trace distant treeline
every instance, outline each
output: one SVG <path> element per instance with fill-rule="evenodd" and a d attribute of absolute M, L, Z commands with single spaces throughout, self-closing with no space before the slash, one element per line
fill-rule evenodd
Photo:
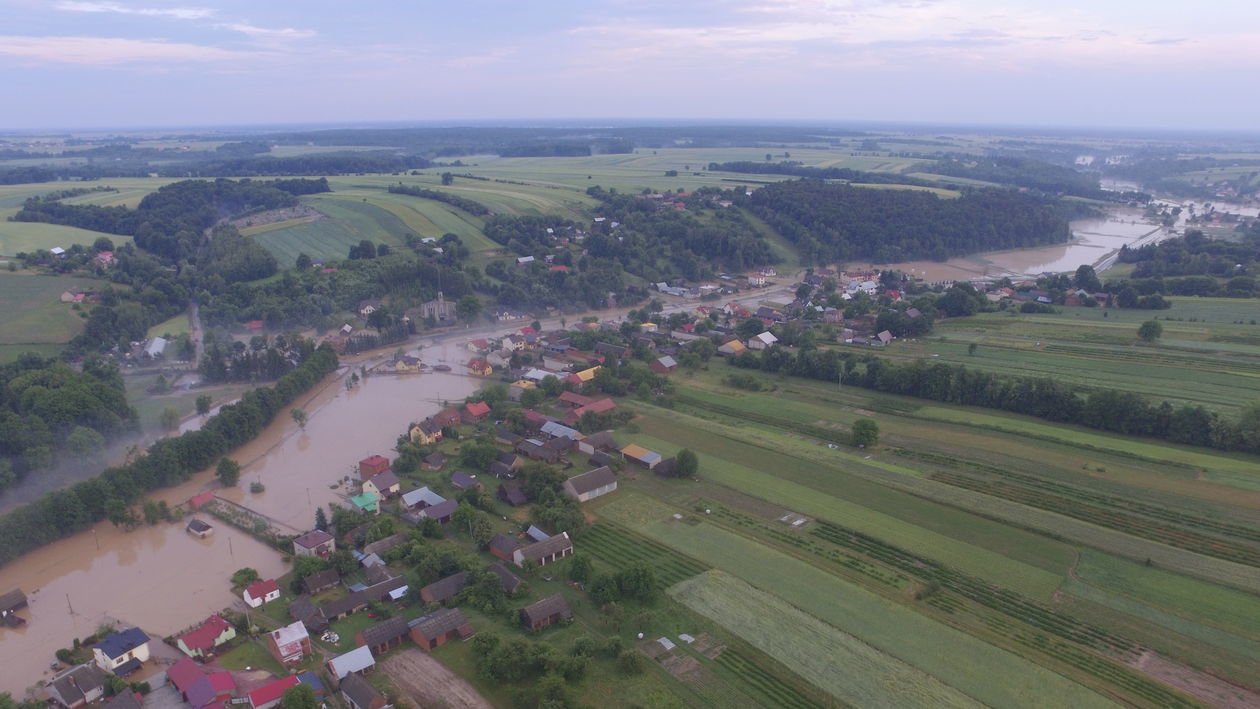
<path fill-rule="evenodd" d="M 398 154 L 394 151 L 336 152 L 282 158 L 214 151 L 173 153 L 166 151 L 136 150 L 121 150 L 119 158 L 64 165 L 21 167 L 6 167 L 0 161 L 0 184 L 12 184 L 93 180 L 115 177 L 147 177 L 153 174 L 163 177 L 180 178 L 196 177 L 201 178 L 278 176 L 294 175 L 317 176 L 367 173 L 396 173 L 430 167 L 432 162 L 423 156 Z M 83 151 L 74 157 L 88 157 L 93 151 Z"/>
<path fill-rule="evenodd" d="M 225 406 L 200 429 L 155 442 L 145 454 L 128 464 L 107 469 L 99 476 L 47 494 L 0 517 L 0 564 L 7 563 L 34 549 L 83 530 L 107 518 L 107 511 L 120 505 L 132 505 L 150 491 L 180 483 L 236 448 L 252 440 L 281 412 L 339 365 L 333 349 L 325 343 L 298 367 L 281 378 L 273 387 L 256 389 L 245 393 L 239 402 Z"/>
<path fill-rule="evenodd" d="M 1175 407 L 1166 401 L 1156 405 L 1132 392 L 1104 388 L 1084 389 L 1046 377 L 1025 377 L 998 375 L 955 365 L 918 361 L 902 364 L 871 357 L 859 371 L 853 357 L 845 357 L 834 351 L 803 350 L 797 353 L 775 346 L 761 353 L 747 351 L 729 361 L 735 366 L 835 382 L 842 370 L 850 374 L 843 381 L 878 391 L 962 405 L 990 408 L 1129 435 L 1145 436 L 1173 442 L 1235 451 L 1260 452 L 1260 402 L 1251 404 L 1237 421 L 1228 420 L 1202 406 L 1186 404 Z"/>
<path fill-rule="evenodd" d="M 1068 211 L 1080 207 L 1009 189 L 971 190 L 956 199 L 943 199 L 928 191 L 863 188 L 812 180 L 780 182 L 757 190 L 747 197 L 736 190 L 734 200 L 760 217 L 800 249 L 807 262 L 820 263 L 868 259 L 882 263 L 919 259 L 945 260 L 955 256 L 981 251 L 1063 243 L 1069 238 Z"/>
<path fill-rule="evenodd" d="M 413 186 L 399 185 L 390 185 L 387 190 L 392 193 L 404 194 L 444 202 L 477 216 L 487 216 L 491 214 L 491 210 L 476 201 L 445 192 Z"/>
<path fill-rule="evenodd" d="M 1105 199 L 1116 194 L 1101 191 L 1098 176 L 1079 172 L 1071 168 L 1025 157 L 987 157 L 966 156 L 944 159 L 921 167 L 922 172 L 958 177 L 1021 187 L 1053 194 L 1064 194 L 1096 199 Z"/>
<path fill-rule="evenodd" d="M 868 172 L 845 168 L 831 167 L 825 168 L 804 166 L 802 163 L 794 161 L 769 162 L 749 161 L 735 161 L 722 163 L 710 163 L 707 168 L 711 171 L 718 171 L 757 174 L 773 174 L 825 180 L 842 180 L 853 182 L 879 184 L 906 184 L 920 186 L 929 186 L 933 184 L 920 179 L 887 173 Z"/>
<path fill-rule="evenodd" d="M 1222 278 L 1253 274 L 1255 267 L 1260 261 L 1260 222 L 1255 222 L 1244 232 L 1240 241 L 1208 238 L 1201 230 L 1188 229 L 1183 237 L 1176 237 L 1136 248 L 1122 247 L 1118 257 L 1120 262 L 1137 264 L 1132 275 L 1137 278 L 1176 276 L 1211 276 Z"/>
<path fill-rule="evenodd" d="M 98 358 L 86 359 L 80 372 L 54 359 L 43 359 L 33 354 L 22 355 L 16 362 L 0 366 L 0 490 L 12 485 L 34 470 L 52 465 L 61 456 L 89 456 L 99 452 L 108 439 L 137 428 L 137 413 L 127 402 L 122 379 L 115 364 Z"/>

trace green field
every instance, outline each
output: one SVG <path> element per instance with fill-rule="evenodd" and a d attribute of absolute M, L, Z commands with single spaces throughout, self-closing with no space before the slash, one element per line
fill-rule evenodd
<path fill-rule="evenodd" d="M 689 608 L 721 624 L 757 648 L 793 668 L 804 677 L 846 703 L 857 706 L 938 707 L 979 707 L 983 705 L 934 678 L 787 604 L 782 600 L 725 573 L 711 571 L 671 587 L 668 594 Z"/>
<path fill-rule="evenodd" d="M 84 321 L 78 314 L 85 310 L 75 310 L 73 304 L 59 302 L 59 297 L 66 290 L 72 288 L 99 289 L 104 282 L 88 278 L 34 275 L 0 270 L 0 301 L 5 307 L 0 310 L 0 345 L 43 345 L 64 344 L 82 330 Z"/>
<path fill-rule="evenodd" d="M 693 525 L 674 522 L 670 516 L 675 510 L 643 498 L 623 496 L 616 502 L 601 508 L 601 514 L 731 574 L 838 629 L 934 677 L 973 698 L 991 706 L 1114 706 L 1102 697 L 1049 670 L 873 594 L 802 561 L 707 523 Z"/>
<path fill-rule="evenodd" d="M 170 337 L 190 333 L 190 326 L 188 315 L 182 313 L 155 325 L 150 328 L 147 334 L 150 338 L 162 336 Z"/>
<path fill-rule="evenodd" d="M 0 224 L 0 256 L 12 257 L 19 253 L 32 253 L 41 249 L 47 250 L 57 247 L 67 248 L 75 244 L 79 244 L 90 247 L 97 238 L 104 236 L 111 239 L 116 246 L 131 242 L 131 237 L 108 234 L 68 226 L 31 222 L 14 222 L 3 220 Z"/>

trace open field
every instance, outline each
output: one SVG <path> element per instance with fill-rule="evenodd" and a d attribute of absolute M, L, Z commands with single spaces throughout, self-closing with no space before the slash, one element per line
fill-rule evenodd
<path fill-rule="evenodd" d="M 152 326 L 147 333 L 148 337 L 171 336 L 175 336 L 190 333 L 190 325 L 188 315 L 184 312 L 167 320 Z"/>
<path fill-rule="evenodd" d="M 668 594 L 688 607 L 721 624 L 750 643 L 784 663 L 846 703 L 856 706 L 940 707 L 981 707 L 979 703 L 936 679 L 789 605 L 780 599 L 725 573 L 711 571 L 671 587 Z"/>
<path fill-rule="evenodd" d="M 82 330 L 84 321 L 72 304 L 60 302 L 59 297 L 65 290 L 76 287 L 88 289 L 101 287 L 104 282 L 86 278 L 36 275 L 0 271 L 0 301 L 6 305 L 0 312 L 0 344 L 7 345 L 37 344 L 41 345 L 64 344 Z"/>
<path fill-rule="evenodd" d="M 131 237 L 115 235 L 67 226 L 33 222 L 14 222 L 0 219 L 0 256 L 14 256 L 20 253 L 32 253 L 41 249 L 47 250 L 56 247 L 67 248 L 74 244 L 89 246 L 99 237 L 104 236 L 111 239 L 116 246 L 133 241 Z"/>
<path fill-rule="evenodd" d="M 599 512 L 660 542 L 686 552 L 769 593 L 848 634 L 931 675 L 978 701 L 993 706 L 1113 706 L 1104 698 L 1043 667 L 921 615 L 901 605 L 875 595 L 807 563 L 707 523 L 687 524 L 670 520 L 673 509 L 642 498 L 624 496 L 614 503 L 603 507 Z"/>

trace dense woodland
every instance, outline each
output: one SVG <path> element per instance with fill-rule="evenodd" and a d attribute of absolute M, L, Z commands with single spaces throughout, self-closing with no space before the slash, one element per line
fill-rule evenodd
<path fill-rule="evenodd" d="M 808 262 L 823 263 L 861 259 L 888 262 L 925 258 L 939 260 L 979 251 L 1062 243 L 1071 236 L 1063 204 L 1012 190 L 970 190 L 957 199 L 943 199 L 927 191 L 874 189 L 810 180 L 801 180 L 768 185 L 747 196 L 735 192 L 735 203 L 748 208 L 797 245 Z"/>
<path fill-rule="evenodd" d="M 301 365 L 283 376 L 274 386 L 255 389 L 244 394 L 239 402 L 225 406 L 200 429 L 155 442 L 145 454 L 125 465 L 108 468 L 101 475 L 51 493 L 0 516 L 0 566 L 43 544 L 71 535 L 107 518 L 122 523 L 133 516 L 128 508 L 148 492 L 184 481 L 193 474 L 210 466 L 225 454 L 256 437 L 276 415 L 285 410 L 300 395 L 336 369 L 339 360 L 329 345 L 314 350 Z"/>
<path fill-rule="evenodd" d="M 958 177 L 1026 188 L 1052 194 L 1063 194 L 1098 199 L 1105 198 L 1108 194 L 1101 190 L 1097 176 L 1076 171 L 1072 168 L 1025 157 L 1004 156 L 990 157 L 962 156 L 943 159 L 921 168 L 922 172 Z"/>
<path fill-rule="evenodd" d="M 28 354 L 9 364 L 0 366 L 0 490 L 13 484 L 34 470 L 52 465 L 61 456 L 87 457 L 96 454 L 111 437 L 137 430 L 137 414 L 126 400 L 123 382 L 116 365 L 109 361 L 97 358 L 86 360 L 80 372 L 59 361 Z"/>

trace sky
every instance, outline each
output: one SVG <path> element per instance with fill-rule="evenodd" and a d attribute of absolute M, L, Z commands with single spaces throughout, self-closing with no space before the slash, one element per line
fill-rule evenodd
<path fill-rule="evenodd" d="M 0 0 L 0 73 L 6 96 L 0 104 L 0 129 L 112 128 L 404 121 L 670 119 L 848 122 L 863 121 L 1048 126 L 1248 130 L 1260 129 L 1260 3 L 1253 0 L 640 0 L 377 0 L 359 3 L 336 1 Z"/>

